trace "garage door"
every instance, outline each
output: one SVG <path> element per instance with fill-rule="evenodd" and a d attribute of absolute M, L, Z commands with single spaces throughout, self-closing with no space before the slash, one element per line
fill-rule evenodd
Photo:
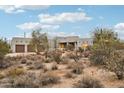
<path fill-rule="evenodd" d="M 18 53 L 25 52 L 25 45 L 16 45 L 16 52 Z"/>

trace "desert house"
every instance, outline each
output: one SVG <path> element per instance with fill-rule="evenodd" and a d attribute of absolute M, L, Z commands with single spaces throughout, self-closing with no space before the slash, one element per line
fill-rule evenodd
<path fill-rule="evenodd" d="M 58 49 L 62 49 L 66 48 L 70 43 L 74 48 L 74 49 L 78 49 L 78 48 L 83 46 L 81 45 L 90 45 L 91 47 L 92 43 L 93 45 L 92 38 L 80 38 L 77 36 L 68 36 L 66 37 L 58 37 L 50 39 L 48 39 L 49 45 L 49 49 L 51 50 L 56 48 Z M 11 41 L 11 49 L 13 53 L 19 53 L 32 52 L 34 51 L 31 45 L 30 44 L 31 38 L 19 37 L 13 37 Z"/>

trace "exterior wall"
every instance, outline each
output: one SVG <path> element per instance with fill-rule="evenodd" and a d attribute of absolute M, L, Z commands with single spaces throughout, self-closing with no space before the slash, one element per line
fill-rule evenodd
<path fill-rule="evenodd" d="M 72 42 L 76 43 L 75 44 L 75 49 L 78 49 L 76 48 L 81 47 L 84 42 L 87 42 L 88 45 L 93 45 L 92 38 L 80 38 L 77 36 L 71 36 L 67 37 L 56 37 L 56 47 L 59 48 L 59 44 L 62 43 L 66 43 L 67 45 Z M 28 48 L 27 50 L 29 43 L 30 45 L 31 38 L 23 38 L 15 37 L 17 38 L 13 38 L 11 42 L 11 48 L 12 52 L 16 52 L 15 48 L 16 50 L 15 46 L 18 45 L 25 45 L 25 52 L 28 52 Z M 49 39 L 48 43 L 49 41 L 49 49 L 51 50 L 55 49 L 55 40 L 53 39 Z"/>
<path fill-rule="evenodd" d="M 27 52 L 27 45 L 29 45 L 31 39 L 29 38 L 22 38 L 16 37 L 18 38 L 13 38 L 11 42 L 11 48 L 12 52 L 16 52 L 16 47 L 14 46 L 19 45 L 25 45 L 25 52 Z"/>
<path fill-rule="evenodd" d="M 78 46 L 76 44 L 78 42 L 79 38 L 78 36 L 70 36 L 66 37 L 57 37 L 57 48 L 59 48 L 59 43 L 66 43 L 67 45 L 72 42 L 75 43 L 75 49 L 77 49 Z"/>

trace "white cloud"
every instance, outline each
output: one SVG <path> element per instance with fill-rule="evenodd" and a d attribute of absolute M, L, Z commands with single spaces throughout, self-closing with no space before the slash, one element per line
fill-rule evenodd
<path fill-rule="evenodd" d="M 27 10 L 32 10 L 41 9 L 45 9 L 49 7 L 50 6 L 40 5 L 20 5 L 22 6 L 14 5 L 1 5 L 0 8 L 0 10 L 2 10 L 6 12 L 7 13 L 18 13 L 25 12 Z"/>
<path fill-rule="evenodd" d="M 115 25 L 114 28 L 114 29 L 116 33 L 117 31 L 119 38 L 124 39 L 124 23 L 119 23 Z"/>
<path fill-rule="evenodd" d="M 116 30 L 120 30 L 124 31 L 124 23 L 119 23 L 114 26 L 114 27 Z"/>
<path fill-rule="evenodd" d="M 24 30 L 30 30 L 37 29 L 50 30 L 54 30 L 59 28 L 61 26 L 57 25 L 50 25 L 46 24 L 42 25 L 41 23 L 35 22 L 28 22 L 30 23 L 26 23 L 18 25 L 16 27 L 21 29 Z"/>
<path fill-rule="evenodd" d="M 80 21 L 87 21 L 93 19 L 85 14 L 87 13 L 81 12 L 73 12 L 75 13 L 69 12 L 65 12 L 67 13 L 62 13 L 53 15 L 47 14 L 41 14 L 38 16 L 40 20 L 41 23 L 54 24 L 60 24 L 66 22 L 71 22 L 72 23 Z"/>

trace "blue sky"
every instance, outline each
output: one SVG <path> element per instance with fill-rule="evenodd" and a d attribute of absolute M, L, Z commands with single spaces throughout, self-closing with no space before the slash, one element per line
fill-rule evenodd
<path fill-rule="evenodd" d="M 0 6 L 0 37 L 5 37 L 9 39 L 13 38 L 11 37 L 23 36 L 23 33 L 26 32 L 27 37 L 30 37 L 31 31 L 38 28 L 42 28 L 43 33 L 44 32 L 46 32 L 50 35 L 48 36 L 63 36 L 74 35 L 78 35 L 81 37 L 90 37 L 93 30 L 97 27 L 106 27 L 111 28 L 116 32 L 118 32 L 119 36 L 119 38 L 124 39 L 124 6 L 104 6 L 96 5 L 98 6 L 76 5 L 67 5 L 59 6 L 61 5 L 55 6 L 40 6 L 36 5 L 38 6 Z"/>

